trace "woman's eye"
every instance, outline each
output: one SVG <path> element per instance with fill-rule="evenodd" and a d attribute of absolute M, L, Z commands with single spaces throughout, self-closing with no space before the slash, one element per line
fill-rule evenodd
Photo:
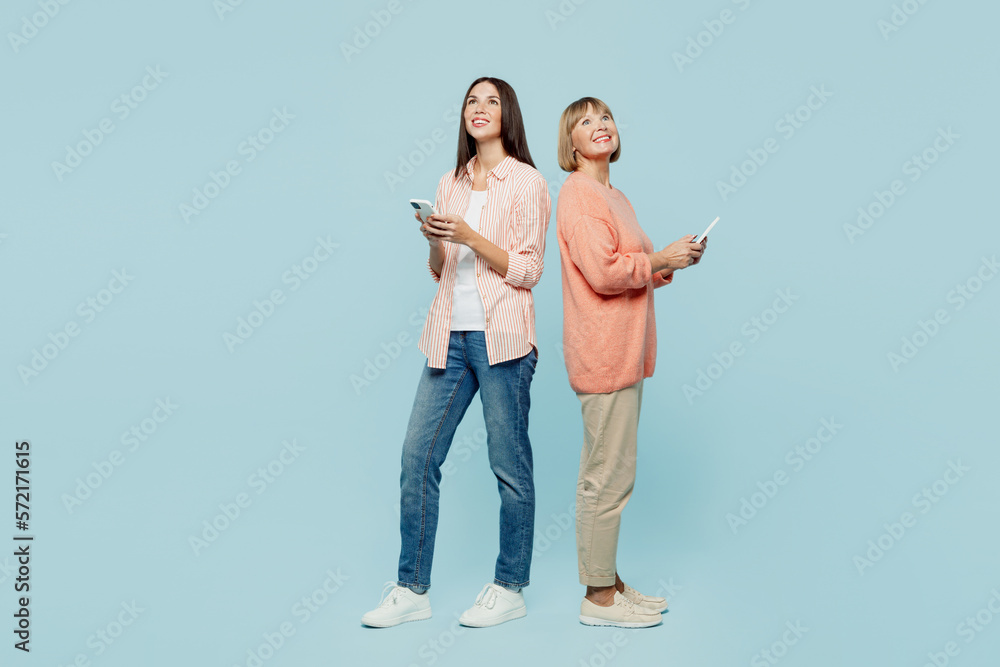
<path fill-rule="evenodd" d="M 605 115 L 604 117 L 603 115 L 603 120 L 610 120 L 609 116 Z"/>
<path fill-rule="evenodd" d="M 585 126 L 588 125 L 590 121 L 588 120 L 584 120 L 581 124 Z"/>

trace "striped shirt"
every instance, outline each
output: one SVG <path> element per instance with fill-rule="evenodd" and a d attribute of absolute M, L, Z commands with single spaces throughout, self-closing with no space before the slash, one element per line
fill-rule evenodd
<path fill-rule="evenodd" d="M 542 275 L 545 237 L 551 210 L 551 203 L 546 183 L 540 172 L 508 155 L 487 174 L 487 195 L 480 221 L 479 234 L 508 253 L 508 270 L 505 278 L 493 270 L 481 256 L 476 256 L 477 283 L 485 311 L 485 335 L 490 365 L 525 356 L 536 344 L 532 289 Z M 428 358 L 428 367 L 443 369 L 446 365 L 451 320 L 452 296 L 457 270 L 459 244 L 441 242 L 444 255 L 441 275 L 431 272 L 439 287 L 430 309 L 418 347 Z M 466 173 L 456 179 L 452 170 L 441 178 L 437 191 L 435 208 L 438 213 L 464 216 L 469 204 L 469 194 L 472 189 L 476 156 L 466 164 Z"/>

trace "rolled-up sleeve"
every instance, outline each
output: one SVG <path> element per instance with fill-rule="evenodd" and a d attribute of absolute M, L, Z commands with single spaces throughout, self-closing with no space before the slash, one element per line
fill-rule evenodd
<path fill-rule="evenodd" d="M 528 184 L 514 205 L 514 220 L 509 230 L 508 243 L 508 269 L 504 280 L 513 286 L 530 289 L 534 287 L 540 279 L 543 269 L 543 261 L 546 231 L 551 211 L 551 202 L 546 181 L 540 176 Z"/>
<path fill-rule="evenodd" d="M 618 248 L 619 244 L 618 234 L 610 222 L 587 215 L 580 215 L 576 220 L 570 223 L 571 233 L 567 240 L 570 257 L 595 292 L 604 295 L 617 295 L 629 289 L 643 288 L 653 279 L 651 264 L 646 252 L 621 253 Z"/>
<path fill-rule="evenodd" d="M 446 173 L 444 177 L 440 180 L 437 188 L 434 207 L 436 212 L 441 213 L 443 210 L 443 185 L 448 174 Z M 434 281 L 439 283 L 442 277 L 432 269 L 430 262 L 430 259 L 428 255 L 427 263 L 427 267 Z"/>

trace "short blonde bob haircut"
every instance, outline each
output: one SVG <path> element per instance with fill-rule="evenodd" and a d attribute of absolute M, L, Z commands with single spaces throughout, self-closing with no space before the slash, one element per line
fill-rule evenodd
<path fill-rule="evenodd" d="M 583 97 L 570 104 L 562 114 L 559 125 L 558 152 L 558 164 L 564 171 L 571 172 L 575 171 L 578 167 L 572 141 L 572 133 L 577 124 L 588 112 L 592 107 L 598 115 L 607 114 L 613 121 L 614 117 L 609 107 L 602 100 L 592 97 Z M 621 151 L 620 135 L 619 137 L 619 146 L 610 157 L 610 162 L 614 162 L 619 159 Z"/>

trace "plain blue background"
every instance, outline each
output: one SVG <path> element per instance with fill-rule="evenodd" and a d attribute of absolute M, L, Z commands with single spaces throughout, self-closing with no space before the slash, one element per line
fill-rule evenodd
<path fill-rule="evenodd" d="M 294 629 L 263 665 L 763 665 L 773 649 L 781 665 L 923 664 L 955 642 L 951 665 L 993 665 L 1000 650 L 1000 619 L 983 610 L 1000 585 L 1000 495 L 996 427 L 1000 280 L 982 280 L 1000 247 L 995 208 L 998 147 L 996 3 L 907 2 L 898 31 L 879 30 L 894 13 L 893 2 L 492 2 L 386 2 L 245 2 L 224 12 L 207 0 L 165 3 L 71 2 L 46 19 L 37 1 L 15 0 L 3 8 L 4 212 L 0 222 L 2 432 L 10 481 L 15 439 L 32 441 L 32 642 L 29 656 L 13 649 L 13 559 L 0 557 L 0 606 L 6 621 L 3 665 L 251 665 L 267 634 Z M 553 215 L 543 277 L 535 292 L 540 357 L 530 417 L 538 495 L 536 548 L 526 619 L 491 629 L 460 631 L 454 620 L 492 576 L 499 501 L 484 449 L 481 411 L 475 402 L 460 429 L 446 472 L 432 588 L 434 619 L 379 632 L 358 625 L 397 566 L 399 448 L 424 358 L 414 346 L 435 289 L 407 199 L 432 198 L 440 175 L 454 166 L 458 106 L 468 84 L 481 74 L 502 77 L 518 92 L 533 157 L 557 200 L 556 127 L 564 106 L 585 94 L 605 100 L 620 123 L 623 151 L 611 174 L 658 248 L 722 216 L 703 262 L 657 292 L 658 366 L 645 388 L 637 486 L 624 518 L 618 561 L 627 583 L 672 597 L 663 626 L 630 634 L 579 625 L 572 513 L 581 436 L 580 412 L 561 358 L 561 291 Z M 61 181 L 52 166 L 105 119 L 115 128 Z M 771 137 L 780 148 L 725 200 L 718 187 Z M 844 231 L 898 178 L 906 189 L 861 236 Z M 238 345 L 224 339 L 275 289 L 284 300 Z M 197 216 L 180 211 L 231 160 L 239 170 Z M 915 182 L 905 165 L 950 128 L 958 137 Z M 815 437 L 824 418 L 843 426 L 800 467 L 785 455 Z M 244 142 L 267 126 L 276 110 L 294 116 L 251 161 Z M 956 461 L 969 470 L 919 501 Z M 745 525 L 730 526 L 744 499 L 761 505 Z M 880 540 L 891 548 L 861 572 L 857 563 Z M 225 528 L 198 550 L 191 543 L 213 521 Z M 814 86 L 832 94 L 818 109 L 802 110 Z M 785 313 L 769 313 L 780 289 L 796 298 Z M 906 512 L 915 518 L 898 539 L 886 529 Z M 790 137 L 777 123 L 797 111 L 804 120 Z M 154 88 L 138 91 L 149 67 L 166 75 Z M 809 628 L 786 652 L 786 623 Z M 36 352 L 50 355 L 36 375 L 24 373 Z M 315 270 L 297 285 L 288 273 L 297 264 Z M 337 248 L 313 264 L 317 238 Z M 120 96 L 143 98 L 122 118 Z M 971 300 L 956 299 L 958 285 L 977 290 Z M 980 612 L 980 632 L 959 625 Z M 913 342 L 906 364 L 890 362 Z M 674 53 L 697 55 L 679 68 Z M 943 309 L 946 323 L 927 325 Z"/>

